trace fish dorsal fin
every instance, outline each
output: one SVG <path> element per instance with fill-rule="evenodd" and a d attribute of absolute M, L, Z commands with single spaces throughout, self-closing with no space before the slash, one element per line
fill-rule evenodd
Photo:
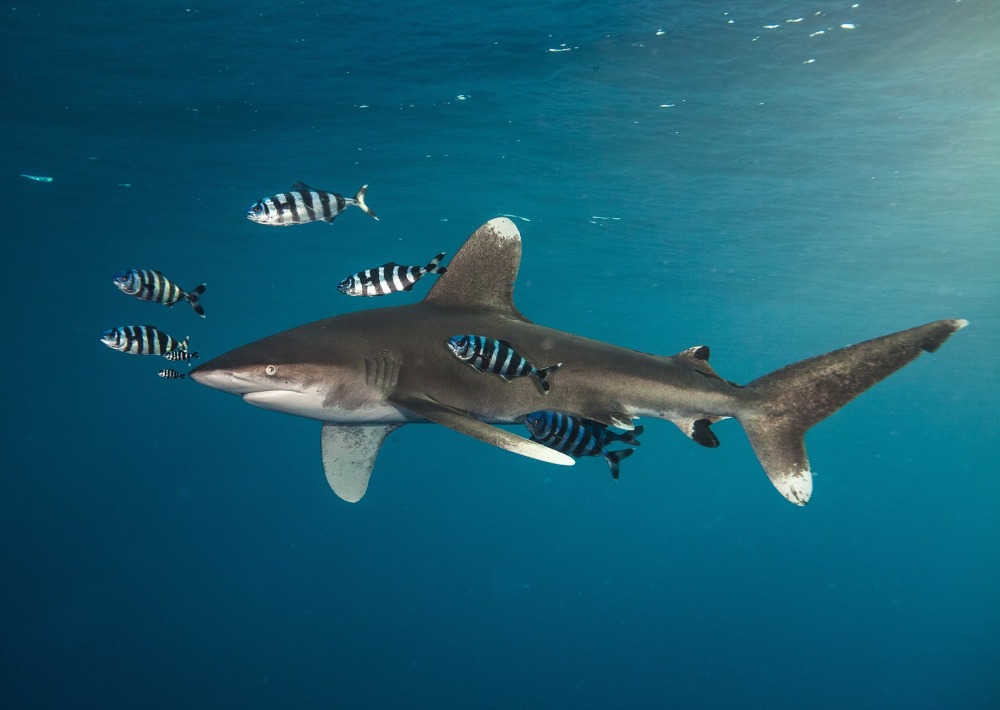
<path fill-rule="evenodd" d="M 425 302 L 442 307 L 459 307 L 499 311 L 523 318 L 513 304 L 512 296 L 521 258 L 521 239 L 518 229 L 511 220 L 502 217 L 493 219 L 482 225 L 470 236 L 448 264 L 447 273 L 440 276 L 425 298 Z"/>
<path fill-rule="evenodd" d="M 302 181 L 296 181 L 293 185 L 291 189 L 294 191 L 312 191 L 312 189 Z"/>

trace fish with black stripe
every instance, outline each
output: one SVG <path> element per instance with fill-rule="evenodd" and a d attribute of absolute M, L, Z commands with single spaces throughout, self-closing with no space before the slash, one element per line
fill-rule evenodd
<path fill-rule="evenodd" d="M 338 290 L 349 296 L 360 296 L 373 297 L 401 291 L 410 291 L 418 280 L 428 273 L 445 274 L 447 269 L 439 264 L 445 253 L 439 253 L 425 266 L 403 266 L 391 261 L 379 267 L 358 272 L 341 281 L 338 285 Z"/>
<path fill-rule="evenodd" d="M 140 354 L 165 356 L 174 351 L 188 352 L 188 337 L 180 341 L 150 325 L 140 325 L 136 326 L 122 326 L 104 331 L 101 336 L 101 341 L 110 348 L 131 354 Z"/>
<path fill-rule="evenodd" d="M 610 431 L 606 425 L 589 419 L 576 417 L 565 413 L 547 410 L 529 413 L 524 420 L 525 425 L 531 433 L 532 440 L 577 458 L 584 456 L 603 456 L 609 464 L 613 478 L 619 478 L 619 462 L 632 454 L 635 449 L 625 449 L 608 451 L 605 447 L 616 441 L 637 447 L 641 443 L 637 437 L 644 431 L 642 426 L 636 427 L 633 431 L 618 433 Z"/>
<path fill-rule="evenodd" d="M 452 336 L 448 341 L 448 346 L 459 359 L 467 363 L 480 372 L 488 372 L 499 375 L 505 382 L 511 382 L 514 377 L 531 376 L 542 394 L 547 394 L 550 386 L 546 378 L 561 367 L 563 362 L 539 369 L 533 366 L 530 362 L 517 352 L 508 341 L 497 339 L 491 339 L 481 335 L 465 334 Z"/>
<path fill-rule="evenodd" d="M 124 293 L 146 301 L 157 302 L 169 307 L 182 300 L 190 304 L 199 316 L 205 317 L 205 309 L 201 306 L 199 297 L 205 292 L 206 284 L 202 284 L 187 292 L 162 275 L 159 270 L 135 269 L 115 273 L 113 282 Z"/>
<path fill-rule="evenodd" d="M 349 206 L 356 206 L 377 221 L 377 216 L 365 202 L 368 185 L 363 185 L 351 199 L 337 193 L 314 189 L 299 180 L 292 187 L 290 191 L 263 198 L 255 203 L 247 212 L 247 219 L 260 224 L 275 226 L 289 226 L 317 221 L 323 221 L 331 225 L 337 216 Z"/>
<path fill-rule="evenodd" d="M 158 376 L 165 379 L 183 379 L 187 376 L 185 374 L 172 369 L 162 369 L 157 372 Z"/>
<path fill-rule="evenodd" d="M 163 356 L 166 360 L 175 362 L 182 361 L 187 363 L 190 368 L 191 365 L 191 360 L 199 358 L 199 352 L 197 351 L 192 352 L 187 350 L 175 349 L 164 354 Z"/>

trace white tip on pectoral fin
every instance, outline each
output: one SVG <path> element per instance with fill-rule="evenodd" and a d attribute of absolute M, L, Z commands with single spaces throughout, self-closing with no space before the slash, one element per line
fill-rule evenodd
<path fill-rule="evenodd" d="M 328 483 L 337 496 L 348 502 L 358 502 L 365 494 L 378 452 L 387 434 L 400 425 L 375 426 L 353 425 L 342 425 L 324 421 L 321 436 L 322 457 L 324 469 Z"/>

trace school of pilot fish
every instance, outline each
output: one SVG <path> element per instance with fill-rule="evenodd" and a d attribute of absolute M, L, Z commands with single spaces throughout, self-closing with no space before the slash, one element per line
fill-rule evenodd
<path fill-rule="evenodd" d="M 614 478 L 618 479 L 620 462 L 634 452 L 633 448 L 606 449 L 614 443 L 637 447 L 643 427 L 622 434 L 610 431 L 607 425 L 559 411 L 540 409 L 523 418 L 531 440 L 573 457 L 600 456 L 606 460 Z M 295 226 L 320 221 L 330 224 L 351 205 L 376 220 L 380 219 L 366 203 L 368 184 L 361 186 L 351 198 L 329 191 L 314 189 L 299 180 L 287 191 L 259 199 L 247 209 L 246 218 L 255 223 L 268 226 Z M 552 378 L 563 362 L 538 368 L 517 351 L 517 345 L 484 333 L 455 334 L 443 344 L 455 357 L 456 368 L 467 364 L 485 376 L 494 375 L 508 383 L 519 377 L 529 377 L 537 386 L 540 404 L 553 386 L 558 386 L 558 377 Z M 410 291 L 425 275 L 445 275 L 447 267 L 440 265 L 446 253 L 440 252 L 424 266 L 406 266 L 390 261 L 380 266 L 359 271 L 338 282 L 336 290 L 348 296 L 375 297 Z M 99 338 L 109 348 L 128 354 L 160 356 L 171 362 L 183 362 L 190 366 L 200 353 L 191 349 L 188 336 L 179 339 L 153 325 L 123 325 L 106 329 Z M 131 268 L 114 273 L 112 282 L 123 293 L 143 301 L 160 304 L 169 308 L 182 301 L 190 305 L 198 316 L 206 317 L 200 300 L 206 290 L 205 282 L 187 291 L 155 269 Z M 167 368 L 156 371 L 156 375 L 166 380 L 185 380 L 186 375 L 178 370 Z"/>

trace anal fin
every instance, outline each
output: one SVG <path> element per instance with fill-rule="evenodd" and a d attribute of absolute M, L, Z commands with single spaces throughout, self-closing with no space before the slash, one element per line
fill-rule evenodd
<path fill-rule="evenodd" d="M 337 496 L 348 502 L 358 502 L 365 494 L 377 455 L 387 434 L 402 425 L 397 424 L 377 426 L 345 425 L 325 421 L 322 428 L 321 443 L 323 466 L 328 483 Z"/>
<path fill-rule="evenodd" d="M 719 446 L 719 441 L 714 432 L 710 429 L 710 425 L 725 417 L 707 417 L 696 419 L 675 419 L 671 420 L 686 436 L 701 445 L 710 448 L 714 448 Z"/>

